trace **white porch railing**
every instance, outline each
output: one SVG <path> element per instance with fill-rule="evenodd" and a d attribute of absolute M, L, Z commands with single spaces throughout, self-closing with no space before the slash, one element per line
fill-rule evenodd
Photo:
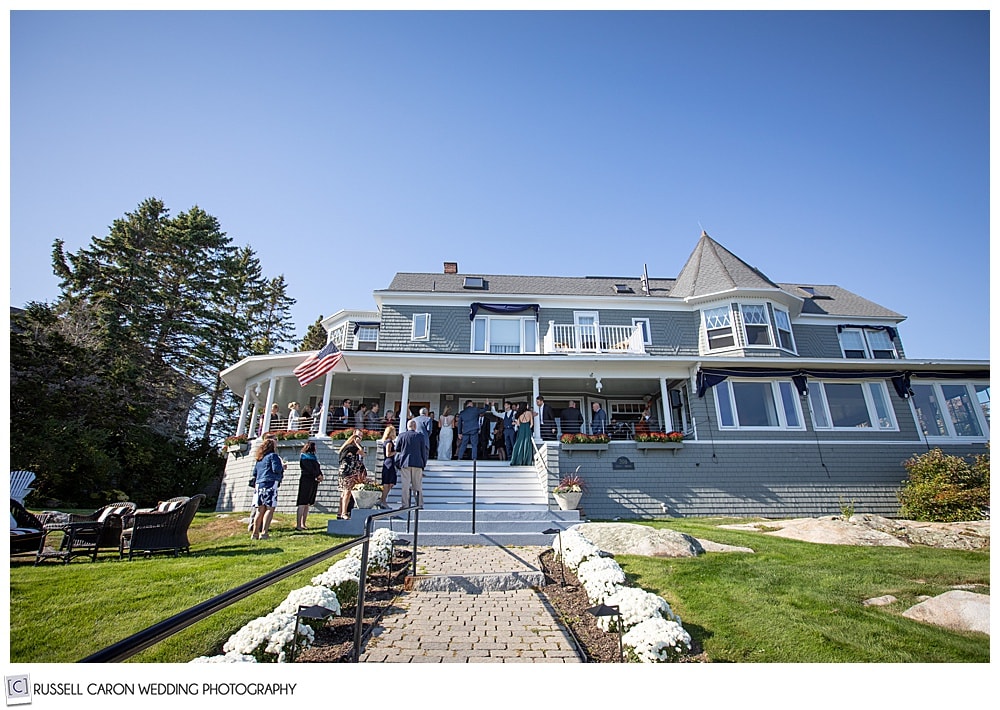
<path fill-rule="evenodd" d="M 543 340 L 543 353 L 548 354 L 558 353 L 571 354 L 578 353 L 645 354 L 642 326 L 603 326 L 568 324 L 557 324 L 553 321 L 549 321 L 549 329 Z"/>

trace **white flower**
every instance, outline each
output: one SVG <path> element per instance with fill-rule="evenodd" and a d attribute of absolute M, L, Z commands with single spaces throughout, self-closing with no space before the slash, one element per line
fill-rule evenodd
<path fill-rule="evenodd" d="M 356 604 L 358 594 L 361 565 L 360 558 L 350 557 L 345 557 L 332 565 L 327 571 L 313 578 L 310 583 L 327 587 L 335 593 L 342 609 Z"/>
<path fill-rule="evenodd" d="M 627 630 L 647 619 L 657 617 L 680 624 L 681 620 L 672 610 L 669 604 L 659 596 L 639 588 L 629 587 L 619 587 L 602 601 L 607 605 L 619 607 L 623 630 Z M 609 631 L 617 630 L 617 616 L 598 617 L 597 622 L 603 630 Z"/>
<path fill-rule="evenodd" d="M 577 577 L 583 585 L 589 599 L 596 604 L 601 603 L 627 581 L 624 572 L 618 563 L 614 559 L 603 557 L 592 557 L 581 562 L 577 570 Z"/>
<path fill-rule="evenodd" d="M 327 608 L 336 615 L 340 615 L 341 609 L 338 599 L 334 591 L 325 586 L 307 586 L 292 591 L 280 605 L 276 608 L 274 612 L 296 615 L 300 606 L 312 606 L 316 605 Z"/>
<path fill-rule="evenodd" d="M 293 640 L 293 629 L 295 625 L 295 615 L 273 612 L 266 616 L 253 619 L 229 638 L 222 648 L 225 653 L 234 652 L 252 656 L 259 661 L 284 662 Z M 298 624 L 298 645 L 300 649 L 308 647 L 314 639 L 313 630 L 305 624 Z"/>
<path fill-rule="evenodd" d="M 369 542 L 368 561 L 368 571 L 388 569 L 391 560 L 393 545 L 396 535 L 393 531 L 385 528 L 381 528 L 373 532 Z M 353 557 L 360 561 L 364 545 L 357 545 L 348 552 L 348 557 Z"/>
<path fill-rule="evenodd" d="M 581 534 L 574 526 L 564 532 L 553 540 L 553 548 L 556 554 L 559 555 L 559 537 L 561 537 L 562 557 L 565 565 L 575 571 L 582 562 L 589 558 L 602 556 L 601 550 Z"/>
<path fill-rule="evenodd" d="M 236 652 L 230 652 L 223 655 L 207 656 L 202 656 L 189 661 L 189 663 L 257 663 L 256 659 L 252 656 L 243 654 Z"/>
<path fill-rule="evenodd" d="M 691 650 L 691 638 L 679 623 L 657 616 L 641 622 L 622 636 L 622 643 L 630 660 L 642 662 L 665 662 L 672 661 Z"/>

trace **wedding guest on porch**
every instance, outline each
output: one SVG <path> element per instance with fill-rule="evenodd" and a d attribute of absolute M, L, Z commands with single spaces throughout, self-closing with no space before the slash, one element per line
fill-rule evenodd
<path fill-rule="evenodd" d="M 483 415 L 491 411 L 499 418 L 501 414 L 495 410 L 495 403 L 490 403 L 490 408 L 475 408 L 472 399 L 466 401 L 463 410 L 457 417 L 457 431 L 459 443 L 456 459 L 461 460 L 466 449 L 471 446 L 471 456 L 474 461 L 479 458 L 479 444 L 481 421 Z"/>
<path fill-rule="evenodd" d="M 554 411 L 550 405 L 546 405 L 542 396 L 536 397 L 537 413 L 541 422 L 540 431 L 542 439 L 551 440 L 556 438 L 556 424 Z"/>
<path fill-rule="evenodd" d="M 635 425 L 635 435 L 644 434 L 649 434 L 651 430 L 651 412 L 649 407 L 647 406 L 643 411 Z"/>
<path fill-rule="evenodd" d="M 378 402 L 371 403 L 365 422 L 365 428 L 375 431 L 382 427 L 382 419 L 379 412 L 379 408 L 380 406 Z"/>
<path fill-rule="evenodd" d="M 275 402 L 271 407 L 269 427 L 271 429 L 275 429 L 281 425 L 281 414 L 279 405 Z"/>
<path fill-rule="evenodd" d="M 349 399 L 344 399 L 340 408 L 335 411 L 335 416 L 334 421 L 336 424 L 335 428 L 342 429 L 351 427 L 353 420 L 353 411 L 351 408 L 352 401 Z"/>
<path fill-rule="evenodd" d="M 455 418 L 451 413 L 452 411 L 450 405 L 445 409 L 440 419 L 440 423 L 437 457 L 440 460 L 450 460 L 452 456 L 454 437 L 454 432 Z"/>
<path fill-rule="evenodd" d="M 595 435 L 600 434 L 607 434 L 607 415 L 601 406 L 599 402 L 592 402 L 591 433 Z"/>
<path fill-rule="evenodd" d="M 402 480 L 402 508 L 411 506 L 411 491 L 415 496 L 416 500 L 415 504 L 419 507 L 423 508 L 422 479 L 423 470 L 426 466 L 429 450 L 428 440 L 418 430 L 416 419 L 411 419 L 407 424 L 407 430 L 399 435 L 395 442 L 399 457 L 398 465 Z"/>
<path fill-rule="evenodd" d="M 395 417 L 395 412 L 391 409 L 386 411 L 385 416 L 382 423 L 383 427 L 388 426 L 394 426 L 398 428 L 397 423 Z"/>
<path fill-rule="evenodd" d="M 255 481 L 255 491 L 252 505 L 257 508 L 257 513 L 253 520 L 253 529 L 251 535 L 252 540 L 265 540 L 269 538 L 269 530 L 277 504 L 278 488 L 283 478 L 286 465 L 276 452 L 276 444 L 274 439 L 268 438 L 263 441 L 258 451 L 253 473 Z"/>
<path fill-rule="evenodd" d="M 435 412 L 431 410 L 428 414 L 431 420 L 430 447 L 430 457 L 436 459 L 438 450 L 440 433 L 440 423 L 435 417 Z"/>
<path fill-rule="evenodd" d="M 383 460 L 381 472 L 382 495 L 377 507 L 384 509 L 388 508 L 387 498 L 392 488 L 398 481 L 397 469 L 394 456 L 395 450 L 396 428 L 390 424 L 385 429 L 380 442 L 383 449 Z"/>
<path fill-rule="evenodd" d="M 300 531 L 306 530 L 306 522 L 310 506 L 315 505 L 319 483 L 324 479 L 316 452 L 315 442 L 309 441 L 302 448 L 300 452 L 300 475 L 296 500 L 297 514 L 295 530 Z"/>
<path fill-rule="evenodd" d="M 299 407 L 299 403 L 295 402 L 288 403 L 289 414 L 287 428 L 289 431 L 298 429 L 300 416 Z"/>
<path fill-rule="evenodd" d="M 507 455 L 504 437 L 504 431 L 502 425 L 498 423 L 494 427 L 492 437 L 490 443 L 490 448 L 491 456 L 498 460 L 502 461 L 507 460 Z"/>
<path fill-rule="evenodd" d="M 517 437 L 510 458 L 510 465 L 515 466 L 533 465 L 534 459 L 534 446 L 532 441 L 535 413 L 528 408 L 526 403 L 522 403 L 519 407 L 516 420 L 517 430 Z"/>
<path fill-rule="evenodd" d="M 361 443 L 363 433 L 359 430 L 355 430 L 338 450 L 339 458 L 339 471 L 341 494 L 340 507 L 338 513 L 338 519 L 349 519 L 351 510 L 354 504 L 348 479 L 355 474 L 366 471 L 364 460 L 364 450 Z"/>
<path fill-rule="evenodd" d="M 577 434 L 581 432 L 583 421 L 582 414 L 578 408 L 576 400 L 570 400 L 567 408 L 562 410 L 560 416 L 562 431 L 565 434 Z"/>
<path fill-rule="evenodd" d="M 513 451 L 514 445 L 516 438 L 516 429 L 515 425 L 517 413 L 514 404 L 509 401 L 505 401 L 504 406 L 504 412 L 502 418 L 502 426 L 506 458 L 509 458 Z"/>
<path fill-rule="evenodd" d="M 432 428 L 432 421 L 429 415 L 427 407 L 420 407 L 418 416 L 413 419 L 417 424 L 417 431 L 425 437 L 429 450 Z"/>

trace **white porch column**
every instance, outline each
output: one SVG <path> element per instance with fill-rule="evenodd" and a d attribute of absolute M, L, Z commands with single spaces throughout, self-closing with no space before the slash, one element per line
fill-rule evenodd
<path fill-rule="evenodd" d="M 332 381 L 334 373 L 332 371 L 325 374 L 324 390 L 322 402 L 318 436 L 326 437 L 328 430 L 327 426 L 328 422 L 329 402 L 332 385 Z"/>
<path fill-rule="evenodd" d="M 272 375 L 270 378 L 269 382 L 264 414 L 264 419 L 260 435 L 270 430 L 271 414 L 272 407 L 274 400 L 276 378 Z"/>
<path fill-rule="evenodd" d="M 406 422 L 409 417 L 409 387 L 411 374 L 404 372 L 402 386 L 400 410 L 397 414 L 399 425 L 397 428 L 399 433 L 406 431 Z"/>
<path fill-rule="evenodd" d="M 258 400 L 255 400 L 249 420 L 248 431 L 248 438 L 256 438 L 259 433 L 257 430 L 257 425 L 259 409 L 260 405 Z"/>
<path fill-rule="evenodd" d="M 661 408 L 663 412 L 661 420 L 665 432 L 672 431 L 672 418 L 669 394 L 667 387 L 666 378 L 660 378 Z"/>
<path fill-rule="evenodd" d="M 243 399 L 242 399 L 236 434 L 238 436 L 244 434 L 246 430 L 246 416 L 251 394 L 251 388 L 249 384 L 246 387 Z"/>
<path fill-rule="evenodd" d="M 534 375 L 532 377 L 532 409 L 538 414 L 536 402 L 540 394 L 539 387 L 539 380 L 538 376 Z M 542 439 L 540 431 L 541 422 L 540 421 L 540 416 L 535 416 L 533 420 L 534 438 L 535 441 L 540 443 Z"/>

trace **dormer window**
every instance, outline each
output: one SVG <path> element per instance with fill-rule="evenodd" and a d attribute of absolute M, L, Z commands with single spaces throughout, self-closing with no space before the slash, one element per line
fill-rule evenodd
<path fill-rule="evenodd" d="M 841 328 L 839 334 L 841 347 L 845 358 L 854 359 L 895 359 L 897 355 L 892 339 L 886 331 L 881 329 L 875 330 L 869 330 L 858 326 L 858 328 Z"/>
<path fill-rule="evenodd" d="M 468 289 L 484 290 L 486 286 L 485 281 L 482 277 L 466 276 L 464 280 L 463 288 Z"/>

